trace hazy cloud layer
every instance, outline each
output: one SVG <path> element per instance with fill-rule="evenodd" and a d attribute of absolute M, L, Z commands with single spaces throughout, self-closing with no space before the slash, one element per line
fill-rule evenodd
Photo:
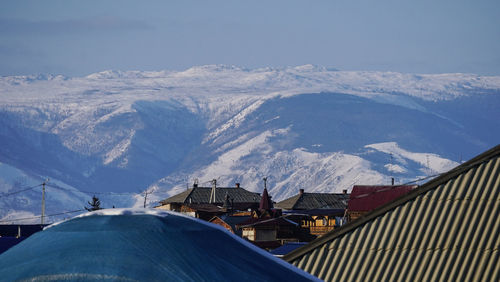
<path fill-rule="evenodd" d="M 0 34 L 17 35 L 32 35 L 41 33 L 46 35 L 55 34 L 53 35 L 93 32 L 125 31 L 144 30 L 151 29 L 154 27 L 143 21 L 119 18 L 115 17 L 92 17 L 94 18 L 67 20 L 56 20 L 52 21 L 48 20 L 42 21 L 35 21 L 20 19 L 0 19 Z"/>
<path fill-rule="evenodd" d="M 195 65 L 218 64 L 236 65 L 248 68 L 291 66 L 313 64 L 345 70 L 365 70 L 419 73 L 448 73 L 461 72 L 488 75 L 500 75 L 500 16 L 500 0 L 454 1 L 395 1 L 391 0 L 315 1 L 276 0 L 270 1 L 227 1 L 223 0 L 203 1 L 146 1 L 111 0 L 103 1 L 18 0 L 14 1 L 0 1 L 0 57 L 4 59 L 0 65 L 0 75 L 29 74 L 47 71 L 73 76 L 79 76 L 108 69 L 131 70 L 145 70 L 186 69 Z M 17 59 L 7 58 L 9 54 L 15 55 Z M 21 55 L 16 49 L 26 51 Z"/>

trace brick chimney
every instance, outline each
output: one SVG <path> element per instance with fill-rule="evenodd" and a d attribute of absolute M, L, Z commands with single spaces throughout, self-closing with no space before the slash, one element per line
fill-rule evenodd
<path fill-rule="evenodd" d="M 235 183 L 236 188 L 240 188 L 240 183 Z"/>
<path fill-rule="evenodd" d="M 299 189 L 299 195 L 303 195 L 304 193 L 304 189 Z"/>

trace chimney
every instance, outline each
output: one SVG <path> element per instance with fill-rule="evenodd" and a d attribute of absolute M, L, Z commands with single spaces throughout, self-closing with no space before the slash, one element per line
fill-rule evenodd
<path fill-rule="evenodd" d="M 347 193 L 347 189 L 345 189 L 342 191 L 345 196 Z"/>
<path fill-rule="evenodd" d="M 240 183 L 235 183 L 236 188 L 240 188 Z"/>
<path fill-rule="evenodd" d="M 299 189 L 299 195 L 300 195 L 304 194 L 304 189 Z"/>
<path fill-rule="evenodd" d="M 392 176 L 391 181 L 391 185 L 394 186 L 394 178 Z"/>

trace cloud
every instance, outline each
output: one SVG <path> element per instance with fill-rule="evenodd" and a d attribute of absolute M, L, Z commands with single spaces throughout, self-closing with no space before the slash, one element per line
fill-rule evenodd
<path fill-rule="evenodd" d="M 48 35 L 52 34 L 57 35 L 65 34 L 106 32 L 113 31 L 125 31 L 146 30 L 153 29 L 153 27 L 144 21 L 120 18 L 109 16 L 107 17 L 95 17 L 84 19 L 79 19 L 52 21 L 51 20 L 39 21 L 33 21 L 18 19 L 0 19 L 0 35 L 22 35 L 43 34 Z"/>

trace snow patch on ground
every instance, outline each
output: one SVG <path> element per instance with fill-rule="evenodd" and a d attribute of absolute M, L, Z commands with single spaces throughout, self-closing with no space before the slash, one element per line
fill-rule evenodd
<path fill-rule="evenodd" d="M 399 165 L 395 164 L 387 164 L 383 166 L 390 172 L 399 173 L 406 173 L 408 170 L 405 168 Z"/>
<path fill-rule="evenodd" d="M 366 145 L 365 148 L 372 148 L 384 153 L 391 154 L 398 160 L 402 160 L 407 159 L 416 162 L 431 172 L 430 174 L 443 173 L 452 169 L 458 165 L 458 163 L 441 157 L 438 155 L 430 153 L 413 153 L 400 148 L 396 142 L 384 142 L 386 143 L 381 143 Z M 423 171 L 428 173 L 429 171 Z"/>
<path fill-rule="evenodd" d="M 204 143 L 208 141 L 209 140 L 214 140 L 215 143 L 217 137 L 229 129 L 234 129 L 238 128 L 249 114 L 253 112 L 261 106 L 264 102 L 264 100 L 258 100 L 238 113 L 238 114 L 222 125 L 209 134 L 204 141 Z"/>
<path fill-rule="evenodd" d="M 106 153 L 105 158 L 103 162 L 104 165 L 108 165 L 116 159 L 123 155 L 129 148 L 136 131 L 132 129 L 130 132 L 129 136 L 121 141 L 110 151 Z M 120 163 L 119 167 L 124 167 L 127 165 L 128 161 L 126 158 Z"/>

